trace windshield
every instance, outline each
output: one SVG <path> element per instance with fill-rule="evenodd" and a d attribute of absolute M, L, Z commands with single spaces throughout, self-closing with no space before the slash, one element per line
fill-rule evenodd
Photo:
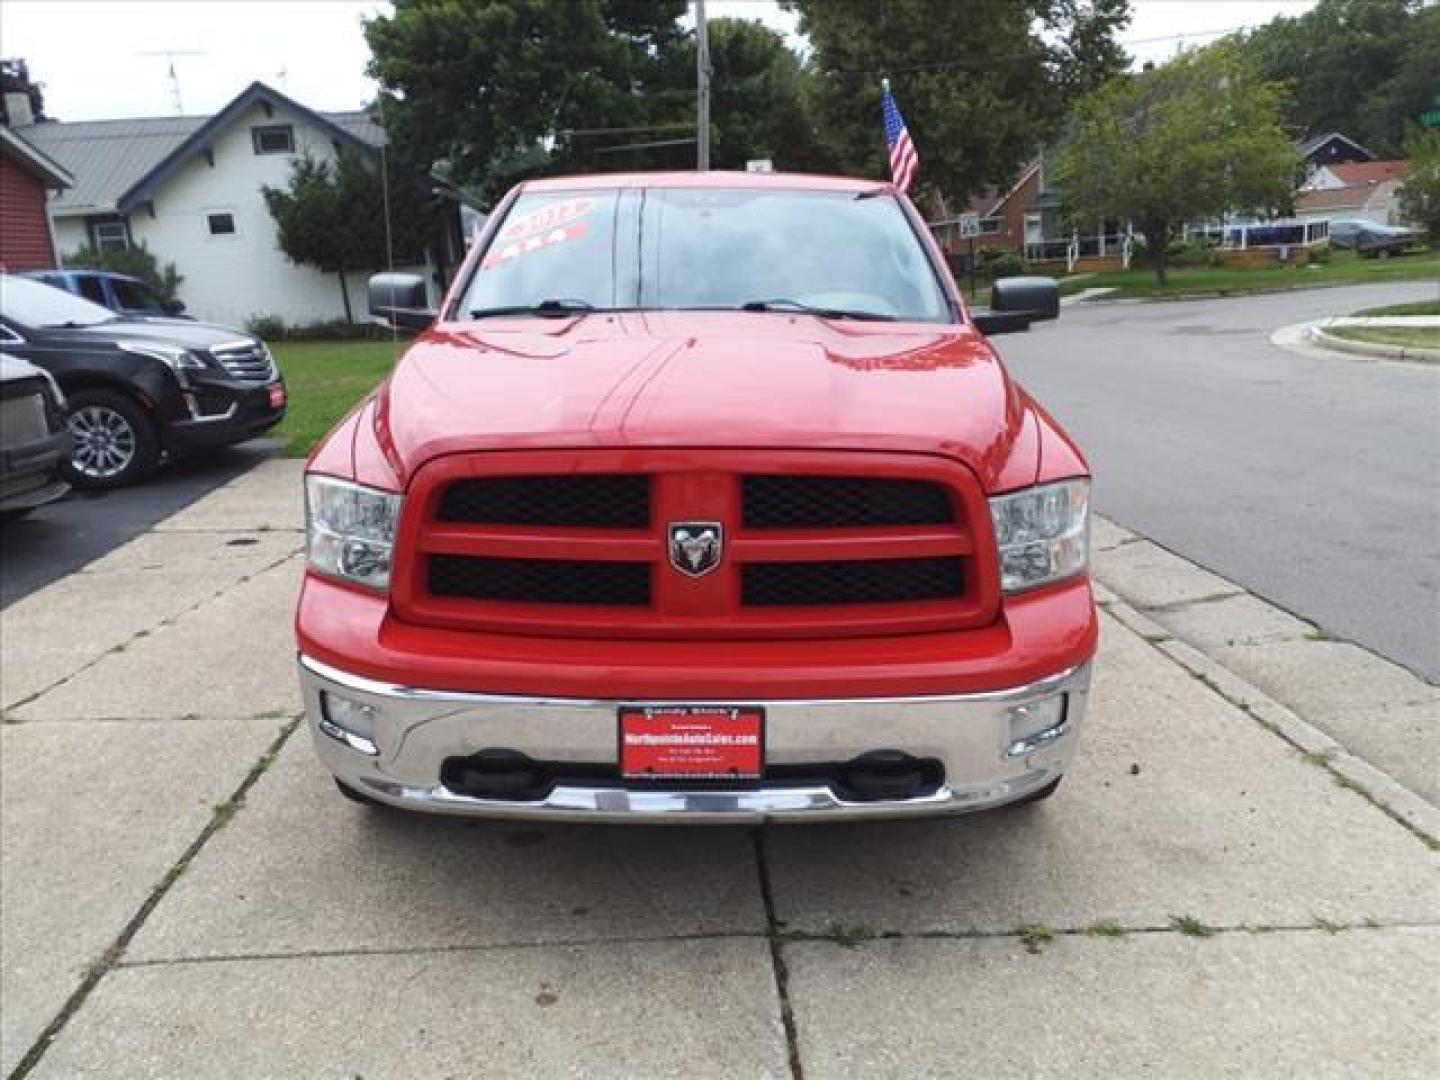
<path fill-rule="evenodd" d="M 737 188 L 652 188 L 640 193 L 614 191 L 525 195 L 518 199 L 481 261 L 457 316 L 544 308 L 538 314 L 571 312 L 588 308 L 811 310 L 826 316 L 948 322 L 952 313 L 929 258 L 897 199 L 887 194 L 857 197 L 854 192 Z"/>
<path fill-rule="evenodd" d="M 804 306 L 918 321 L 949 321 L 948 307 L 928 258 L 896 199 L 886 196 L 859 198 L 850 192 L 677 188 L 648 191 L 642 224 L 647 256 L 641 306 L 669 308 L 733 308 L 764 301 L 787 301 Z"/>
<path fill-rule="evenodd" d="M 35 328 L 94 325 L 116 319 L 115 314 L 104 307 L 79 298 L 61 289 L 32 280 L 7 275 L 0 279 L 0 314 L 24 327 Z"/>

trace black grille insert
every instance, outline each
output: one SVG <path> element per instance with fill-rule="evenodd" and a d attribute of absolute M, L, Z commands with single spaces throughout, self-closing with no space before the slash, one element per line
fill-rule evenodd
<path fill-rule="evenodd" d="M 650 601 L 650 565 L 642 562 L 612 562 L 431 555 L 428 567 L 429 592 L 437 596 L 522 603 L 618 606 L 646 606 Z"/>
<path fill-rule="evenodd" d="M 579 474 L 477 477 L 454 481 L 444 491 L 437 516 L 440 521 L 503 525 L 587 528 L 644 529 L 650 524 L 649 477 L 644 473 L 630 474 Z"/>
<path fill-rule="evenodd" d="M 766 475 L 748 475 L 743 479 L 744 525 L 750 528 L 827 528 L 948 524 L 955 519 L 945 487 L 925 480 L 819 475 Z"/>
<path fill-rule="evenodd" d="M 743 567 L 742 598 L 746 606 L 805 606 L 905 602 L 957 598 L 963 595 L 964 575 L 959 557 L 934 557 L 926 558 L 814 562 L 758 563 Z"/>

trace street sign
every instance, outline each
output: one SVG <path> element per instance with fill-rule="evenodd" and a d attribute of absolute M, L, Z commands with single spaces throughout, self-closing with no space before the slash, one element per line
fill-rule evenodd
<path fill-rule="evenodd" d="M 967 215 L 960 218 L 960 234 L 962 238 L 966 238 L 978 236 L 980 232 L 979 224 L 980 223 L 978 215 Z"/>
<path fill-rule="evenodd" d="M 1436 94 L 1432 102 L 1433 107 L 1420 115 L 1418 119 L 1421 124 L 1430 128 L 1440 128 L 1440 94 Z"/>

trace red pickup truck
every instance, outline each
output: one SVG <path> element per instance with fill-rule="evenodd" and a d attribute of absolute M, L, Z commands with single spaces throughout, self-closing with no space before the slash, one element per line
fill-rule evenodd
<path fill-rule="evenodd" d="M 311 457 L 306 476 L 308 563 L 297 615 L 300 679 L 317 750 L 346 795 L 368 802 L 450 814 L 581 821 L 746 822 L 897 817 L 970 811 L 1049 796 L 1076 751 L 1098 631 L 1087 568 L 1089 484 L 1085 460 L 1056 423 L 1009 378 L 986 337 L 1058 313 L 1055 283 L 1042 278 L 997 282 L 991 311 L 969 312 L 915 208 L 890 185 L 842 178 L 715 173 L 588 176 L 523 183 L 500 203 L 438 312 L 427 308 L 422 280 L 392 273 L 371 280 L 371 312 L 422 331 L 389 378 L 333 430 Z"/>

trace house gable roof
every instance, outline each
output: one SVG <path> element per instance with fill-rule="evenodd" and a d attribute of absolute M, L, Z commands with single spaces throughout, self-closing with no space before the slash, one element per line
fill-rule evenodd
<path fill-rule="evenodd" d="M 1340 163 L 1324 166 L 1344 185 L 1369 184 L 1381 183 L 1391 180 L 1403 179 L 1410 171 L 1412 164 L 1409 160 L 1385 160 L 1356 163 Z"/>
<path fill-rule="evenodd" d="M 74 182 L 74 178 L 67 170 L 6 126 L 0 126 L 0 151 L 26 171 L 40 179 L 47 187 L 58 189 L 70 187 Z"/>
<path fill-rule="evenodd" d="M 1323 147 L 1333 141 L 1338 140 L 1347 144 L 1364 156 L 1368 160 L 1374 160 L 1376 155 L 1354 140 L 1337 131 L 1333 131 L 1322 135 L 1310 137 L 1300 142 L 1299 147 L 1302 156 L 1309 159 Z"/>
<path fill-rule="evenodd" d="M 192 158 L 206 149 L 220 132 L 253 105 L 262 102 L 291 113 L 320 129 L 337 142 L 371 155 L 387 141 L 383 130 L 365 111 L 318 113 L 258 81 L 254 83 L 213 116 L 167 117 L 75 122 L 42 122 L 23 129 L 26 138 L 57 159 L 74 174 L 74 186 L 51 203 L 56 216 L 126 212 L 142 202 Z"/>
<path fill-rule="evenodd" d="M 256 81 L 192 133 L 150 171 L 117 198 L 116 207 L 124 214 L 141 202 L 212 142 L 216 135 L 256 103 L 265 103 L 294 113 L 336 141 L 369 156 L 374 154 L 377 148 L 332 121 L 260 82 Z"/>
<path fill-rule="evenodd" d="M 1295 200 L 1296 211 L 1307 212 L 1361 208 L 1365 206 L 1376 189 L 1371 183 L 1333 188 L 1308 190 L 1299 193 Z"/>

